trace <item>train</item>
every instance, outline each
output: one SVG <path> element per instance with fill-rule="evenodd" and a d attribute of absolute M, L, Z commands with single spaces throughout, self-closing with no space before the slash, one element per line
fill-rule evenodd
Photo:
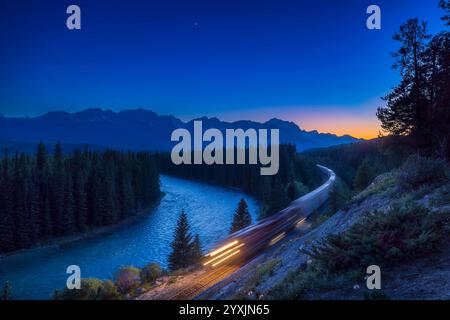
<path fill-rule="evenodd" d="M 277 213 L 230 235 L 222 241 L 210 252 L 204 256 L 203 266 L 213 268 L 220 265 L 241 263 L 247 261 L 266 248 L 275 244 L 284 238 L 289 232 L 297 227 L 300 227 L 313 212 L 321 207 L 328 199 L 336 180 L 336 174 L 330 169 L 321 165 L 317 165 L 321 173 L 326 177 L 326 181 L 319 187 L 305 195 L 291 202 L 288 207 Z"/>

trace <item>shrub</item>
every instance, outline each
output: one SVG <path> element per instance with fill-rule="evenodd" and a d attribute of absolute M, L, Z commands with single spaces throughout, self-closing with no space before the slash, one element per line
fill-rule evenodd
<path fill-rule="evenodd" d="M 98 299 L 103 300 L 120 300 L 121 296 L 117 288 L 114 283 L 110 280 L 107 280 L 103 282 L 101 287 L 99 293 Z"/>
<path fill-rule="evenodd" d="M 67 288 L 61 291 L 56 290 L 54 294 L 54 299 L 57 300 L 97 300 L 102 286 L 102 281 L 98 279 L 94 278 L 87 278 L 85 279 L 81 279 L 80 289 L 75 289 L 71 290 L 67 289 Z"/>
<path fill-rule="evenodd" d="M 153 283 L 156 279 L 162 275 L 162 270 L 160 266 L 156 263 L 150 263 L 141 270 L 141 274 L 140 275 L 143 282 L 149 283 Z"/>
<path fill-rule="evenodd" d="M 318 267 L 324 271 L 333 274 L 340 274 L 352 269 L 364 270 L 367 265 L 374 264 L 381 265 L 411 258 L 423 254 L 428 254 L 434 250 L 448 237 L 449 213 L 436 213 L 420 206 L 411 205 L 402 208 L 395 207 L 385 214 L 376 212 L 363 218 L 342 234 L 329 236 L 321 245 L 312 248 L 308 254 L 312 256 Z"/>
<path fill-rule="evenodd" d="M 450 184 L 448 184 L 438 189 L 438 191 L 433 196 L 431 200 L 431 201 L 433 204 L 438 206 L 443 205 L 449 205 L 450 203 Z"/>
<path fill-rule="evenodd" d="M 129 267 L 124 267 L 119 270 L 117 275 L 116 278 L 115 283 L 119 292 L 123 294 L 129 293 L 131 291 L 135 289 L 139 286 L 141 281 L 140 276 L 140 269 L 137 268 L 132 266 L 127 266 Z"/>
<path fill-rule="evenodd" d="M 398 185 L 403 189 L 410 190 L 428 183 L 439 183 L 448 180 L 448 168 L 446 163 L 444 160 L 422 157 L 418 155 L 411 155 L 398 170 L 397 181 Z"/>

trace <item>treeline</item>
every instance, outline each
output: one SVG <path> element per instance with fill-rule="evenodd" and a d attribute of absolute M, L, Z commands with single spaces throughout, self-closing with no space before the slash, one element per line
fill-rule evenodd
<path fill-rule="evenodd" d="M 86 231 L 98 227 L 114 224 L 154 204 L 160 199 L 159 175 L 156 157 L 149 153 L 140 153 L 108 151 L 75 150 L 71 155 L 64 155 L 59 143 L 55 146 L 53 154 L 49 155 L 44 144 L 40 143 L 36 155 L 32 156 L 17 153 L 11 156 L 5 151 L 0 163 L 0 253 L 30 247 L 40 241 Z"/>
<path fill-rule="evenodd" d="M 434 35 L 429 34 L 427 27 L 427 22 L 414 18 L 406 21 L 394 35 L 394 40 L 398 42 L 399 46 L 398 50 L 392 53 L 395 60 L 393 67 L 400 72 L 401 80 L 385 98 L 386 106 L 378 109 L 377 115 L 384 130 L 394 137 L 408 137 L 408 139 L 401 139 L 394 141 L 397 146 L 406 142 L 412 146 L 423 155 L 439 157 L 449 159 L 450 155 L 450 32 L 442 31 Z M 438 5 L 446 12 L 442 18 L 446 26 L 450 26 L 450 0 L 441 0 Z"/>
<path fill-rule="evenodd" d="M 385 138 L 368 141 L 319 149 L 309 150 L 302 153 L 304 156 L 317 163 L 322 164 L 334 170 L 339 179 L 344 183 L 349 190 L 359 191 L 363 189 L 378 175 L 393 169 L 401 164 L 412 151 L 409 149 L 401 153 L 392 153 L 386 152 L 385 142 Z"/>
<path fill-rule="evenodd" d="M 289 202 L 302 195 L 310 191 L 322 183 L 321 177 L 315 163 L 305 157 L 298 155 L 294 145 L 288 144 L 281 144 L 279 152 L 279 170 L 277 174 L 272 176 L 264 176 L 260 174 L 260 165 L 245 164 L 213 165 L 177 165 L 173 164 L 170 158 L 170 154 L 161 154 L 160 159 L 161 172 L 172 175 L 184 178 L 199 180 L 224 186 L 238 188 L 247 193 L 253 196 L 262 203 L 260 215 L 263 217 L 277 212 L 285 207 Z"/>

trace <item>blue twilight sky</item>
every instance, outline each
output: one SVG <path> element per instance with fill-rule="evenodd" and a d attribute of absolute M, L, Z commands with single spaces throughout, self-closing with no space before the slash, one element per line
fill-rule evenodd
<path fill-rule="evenodd" d="M 127 0 L 89 1 L 1 0 L 0 5 L 0 112 L 7 116 L 37 115 L 53 110 L 75 111 L 92 107 L 116 110 L 143 107 L 162 114 L 173 114 L 186 119 L 201 115 L 215 115 L 227 120 L 242 118 L 261 120 L 275 116 L 296 122 L 305 128 L 338 133 L 352 132 L 350 126 L 377 126 L 374 112 L 380 103 L 379 97 L 387 93 L 398 79 L 397 73 L 389 68 L 393 62 L 390 53 L 397 47 L 391 36 L 406 19 L 414 16 L 428 21 L 431 33 L 443 29 L 437 0 L 316 0 L 312 1 L 180 0 Z M 371 31 L 366 28 L 366 8 L 371 4 L 380 5 L 382 12 L 382 29 Z M 66 27 L 66 9 L 72 3 L 81 7 L 82 30 L 69 31 Z"/>

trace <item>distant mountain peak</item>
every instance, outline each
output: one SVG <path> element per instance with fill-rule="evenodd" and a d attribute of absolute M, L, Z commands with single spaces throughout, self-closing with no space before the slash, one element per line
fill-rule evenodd
<path fill-rule="evenodd" d="M 202 120 L 204 128 L 216 128 L 220 130 L 241 128 L 245 130 L 250 128 L 261 129 L 265 128 L 270 129 L 276 128 L 280 130 L 280 141 L 294 144 L 299 151 L 310 148 L 324 147 L 360 141 L 348 135 L 340 137 L 332 134 L 319 133 L 315 130 L 311 131 L 302 130 L 296 123 L 275 118 L 262 123 L 249 120 L 242 120 L 231 122 L 222 121 L 216 117 L 209 118 L 205 116 L 185 122 L 172 115 L 159 115 L 153 111 L 144 108 L 128 109 L 117 112 L 98 108 L 90 108 L 79 112 L 71 113 L 64 111 L 53 111 L 37 117 L 27 118 L 16 118 L 0 117 L 0 139 L 27 143 L 43 141 L 48 142 L 60 141 L 67 144 L 87 144 L 119 149 L 146 150 L 166 151 L 171 149 L 173 143 L 170 139 L 171 133 L 178 128 L 185 128 L 192 130 L 194 120 Z"/>

